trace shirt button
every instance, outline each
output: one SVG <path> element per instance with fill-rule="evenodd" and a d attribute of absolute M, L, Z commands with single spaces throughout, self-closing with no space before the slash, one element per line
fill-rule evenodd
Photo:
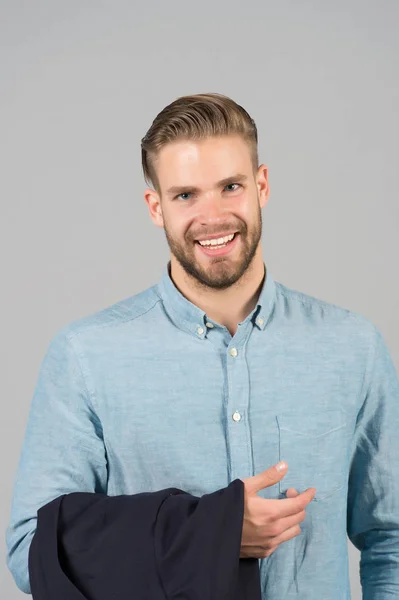
<path fill-rule="evenodd" d="M 241 420 L 241 416 L 239 412 L 237 411 L 236 410 L 232 416 L 233 420 L 237 422 Z"/>
<path fill-rule="evenodd" d="M 197 332 L 200 336 L 201 335 L 205 332 L 204 331 L 203 327 L 199 326 L 197 328 Z"/>
<path fill-rule="evenodd" d="M 215 327 L 214 326 L 211 322 L 206 322 L 206 327 L 211 328 Z"/>
<path fill-rule="evenodd" d="M 229 352 L 232 357 L 236 357 L 238 354 L 238 353 L 237 349 L 233 347 L 234 348 L 231 348 Z"/>
<path fill-rule="evenodd" d="M 257 324 L 260 326 L 262 326 L 264 322 L 264 319 L 262 317 L 258 317 L 257 320 Z"/>

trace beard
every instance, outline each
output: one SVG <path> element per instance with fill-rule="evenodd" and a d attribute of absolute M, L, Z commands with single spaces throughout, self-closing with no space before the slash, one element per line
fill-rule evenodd
<path fill-rule="evenodd" d="M 189 276 L 197 281 L 201 286 L 214 289 L 225 289 L 238 282 L 250 266 L 253 260 L 261 238 L 262 230 L 262 217 L 260 208 L 258 205 L 257 218 L 250 230 L 244 222 L 238 227 L 234 227 L 226 228 L 226 231 L 236 230 L 240 236 L 240 241 L 242 250 L 240 256 L 235 260 L 223 256 L 210 258 L 208 266 L 202 265 L 196 256 L 195 244 L 196 244 L 193 237 L 182 243 L 175 237 L 174 237 L 164 221 L 164 229 L 167 242 L 171 252 L 184 270 Z"/>

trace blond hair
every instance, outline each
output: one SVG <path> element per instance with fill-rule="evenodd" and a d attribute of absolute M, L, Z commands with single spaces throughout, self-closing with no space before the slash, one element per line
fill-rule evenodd
<path fill-rule="evenodd" d="M 162 147 L 178 139 L 188 139 L 199 140 L 213 136 L 232 135 L 240 135 L 248 144 L 255 174 L 258 167 L 258 138 L 256 124 L 244 108 L 227 96 L 216 93 L 206 93 L 184 96 L 180 97 L 164 108 L 155 118 L 146 134 L 141 141 L 142 165 L 145 181 L 160 194 L 160 189 L 155 167 L 155 161 Z"/>

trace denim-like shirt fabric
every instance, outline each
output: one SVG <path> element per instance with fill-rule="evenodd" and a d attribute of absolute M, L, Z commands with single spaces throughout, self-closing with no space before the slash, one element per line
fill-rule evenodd
<path fill-rule="evenodd" d="M 350 600 L 347 537 L 361 551 L 360 572 L 364 600 L 399 600 L 399 385 L 396 370 L 379 329 L 366 317 L 289 288 L 274 281 L 268 270 L 256 308 L 238 327 L 234 336 L 182 295 L 171 280 L 168 263 L 159 284 L 60 329 L 51 340 L 41 366 L 31 405 L 13 492 L 10 521 L 6 532 L 7 564 L 19 588 L 29 594 L 28 551 L 35 529 L 38 509 L 60 495 L 76 491 L 101 492 L 110 495 L 133 494 L 177 487 L 198 497 L 224 487 L 235 479 L 253 476 L 284 459 L 290 468 L 281 482 L 258 492 L 264 499 L 284 499 L 286 489 L 293 486 L 299 492 L 316 487 L 315 500 L 308 505 L 300 534 L 281 544 L 269 557 L 259 560 L 263 600 Z"/>

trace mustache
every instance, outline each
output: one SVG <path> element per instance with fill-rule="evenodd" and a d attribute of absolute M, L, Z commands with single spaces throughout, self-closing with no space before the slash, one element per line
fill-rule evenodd
<path fill-rule="evenodd" d="M 194 241 L 202 236 L 210 236 L 218 234 L 218 235 L 222 236 L 230 234 L 232 232 L 236 232 L 241 234 L 246 232 L 246 227 L 238 226 L 229 226 L 231 227 L 226 227 L 222 229 L 220 227 L 217 229 L 204 231 L 204 230 L 198 232 L 194 234 L 190 232 L 189 237 L 190 241 Z"/>

